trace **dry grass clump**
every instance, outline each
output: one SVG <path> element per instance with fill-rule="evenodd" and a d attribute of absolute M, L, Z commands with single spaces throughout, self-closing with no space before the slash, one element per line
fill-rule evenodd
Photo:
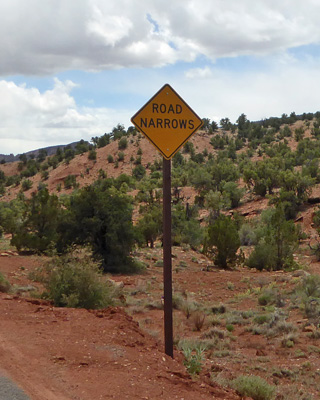
<path fill-rule="evenodd" d="M 193 325 L 195 330 L 200 332 L 203 327 L 206 317 L 207 316 L 203 313 L 199 311 L 197 311 L 193 313 L 191 318 L 192 318 Z"/>

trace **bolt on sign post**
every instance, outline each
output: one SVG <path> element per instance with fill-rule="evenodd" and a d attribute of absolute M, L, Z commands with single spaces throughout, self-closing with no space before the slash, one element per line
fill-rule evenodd
<path fill-rule="evenodd" d="M 171 244 L 171 159 L 174 155 L 190 138 L 202 125 L 202 120 L 175 91 L 169 84 L 165 84 L 131 119 L 136 128 L 148 138 L 155 147 L 159 150 L 163 157 L 163 238 L 164 290 L 164 327 L 165 353 L 173 358 L 173 333 L 172 310 L 172 267 Z"/>

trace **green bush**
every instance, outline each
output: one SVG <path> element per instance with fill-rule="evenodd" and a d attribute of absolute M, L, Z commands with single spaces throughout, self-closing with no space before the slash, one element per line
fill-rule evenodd
<path fill-rule="evenodd" d="M 286 221 L 285 216 L 284 205 L 280 203 L 273 209 L 269 209 L 263 212 L 261 218 L 262 223 L 261 237 L 253 252 L 251 254 L 247 262 L 248 266 L 252 268 L 272 270 L 291 269 L 295 265 L 293 257 L 293 252 L 298 244 L 297 230 L 293 221 Z"/>
<path fill-rule="evenodd" d="M 22 181 L 21 186 L 23 191 L 27 191 L 27 190 L 31 189 L 32 185 L 32 181 L 30 179 L 26 179 Z"/>
<path fill-rule="evenodd" d="M 14 217 L 15 218 L 12 222 L 13 226 L 8 228 L 13 233 L 11 243 L 14 247 L 15 245 L 19 252 L 21 249 L 25 249 L 41 253 L 51 248 L 55 243 L 57 239 L 57 226 L 61 210 L 61 205 L 56 195 L 50 195 L 47 188 L 42 188 L 37 193 L 33 193 L 31 199 L 25 199 L 21 205 L 24 211 L 22 216 L 20 218 Z M 8 213 L 7 218 L 9 219 Z"/>
<path fill-rule="evenodd" d="M 275 264 L 276 260 L 275 249 L 273 245 L 264 241 L 260 241 L 256 246 L 254 250 L 250 255 L 246 262 L 249 268 L 255 268 L 260 271 L 264 269 L 268 270 L 272 270 Z"/>
<path fill-rule="evenodd" d="M 208 227 L 208 237 L 207 242 L 205 245 L 207 252 L 215 252 L 214 258 L 215 262 L 219 267 L 226 268 L 232 266 L 237 259 L 237 251 L 240 246 L 240 240 L 235 221 L 229 217 L 222 214 Z"/>
<path fill-rule="evenodd" d="M 258 315 L 254 317 L 253 322 L 258 324 L 261 325 L 270 321 L 271 317 L 269 314 L 260 314 L 262 315 Z"/>
<path fill-rule="evenodd" d="M 140 164 L 139 164 L 133 169 L 132 174 L 136 179 L 140 181 L 145 175 L 146 173 L 146 169 Z"/>
<path fill-rule="evenodd" d="M 248 246 L 255 245 L 257 242 L 257 236 L 254 230 L 251 226 L 250 224 L 245 223 L 240 227 L 239 232 L 240 242 L 242 246 Z"/>
<path fill-rule="evenodd" d="M 310 275 L 306 276 L 296 290 L 296 294 L 301 298 L 304 309 L 305 314 L 308 319 L 313 323 L 317 325 L 320 323 L 320 275 Z"/>
<path fill-rule="evenodd" d="M 91 247 L 94 257 L 103 264 L 104 271 L 113 272 L 136 272 L 136 267 L 133 262 L 130 254 L 134 244 L 135 234 L 132 219 L 132 202 L 130 197 L 116 189 L 112 184 L 123 185 L 124 180 L 119 177 L 116 181 L 109 179 L 97 181 L 92 185 L 83 188 L 76 193 L 74 193 L 66 204 L 65 213 L 61 216 L 57 230 L 59 234 L 57 245 L 58 252 L 63 252 L 67 250 L 68 246 L 75 244 L 80 246 L 87 245 Z"/>
<path fill-rule="evenodd" d="M 320 298 L 320 276 L 318 275 L 310 275 L 305 277 L 301 286 L 301 288 L 307 297 Z"/>
<path fill-rule="evenodd" d="M 88 155 L 88 159 L 91 160 L 96 160 L 97 156 L 97 153 L 95 149 L 93 149 L 89 151 Z"/>
<path fill-rule="evenodd" d="M 203 230 L 197 217 L 198 216 L 198 212 L 196 207 L 190 207 L 186 209 L 180 204 L 177 205 L 172 208 L 172 240 L 175 245 L 190 245 L 192 249 L 196 249 L 200 246 L 203 241 Z"/>
<path fill-rule="evenodd" d="M 119 152 L 118 155 L 118 161 L 124 161 L 125 156 L 124 152 Z"/>
<path fill-rule="evenodd" d="M 279 294 L 277 290 L 273 288 L 268 288 L 264 290 L 258 298 L 258 301 L 259 305 L 264 306 L 275 304 L 277 303 L 280 295 Z"/>
<path fill-rule="evenodd" d="M 68 175 L 64 180 L 64 185 L 65 189 L 67 189 L 76 188 L 77 186 L 76 176 L 74 175 Z"/>
<path fill-rule="evenodd" d="M 49 177 L 49 172 L 47 170 L 43 170 L 45 171 L 42 171 L 41 175 L 41 179 L 44 181 L 48 179 Z"/>
<path fill-rule="evenodd" d="M 238 187 L 238 184 L 234 182 L 226 182 L 223 187 L 223 195 L 229 200 L 231 207 L 231 208 L 235 208 L 239 206 L 242 197 L 244 193 L 243 189 Z"/>
<path fill-rule="evenodd" d="M 112 155 L 110 153 L 107 158 L 108 163 L 113 163 L 114 161 L 114 159 Z"/>
<path fill-rule="evenodd" d="M 3 275 L 0 271 L 0 292 L 4 292 L 5 293 L 9 292 L 9 291 L 11 287 L 10 283 L 8 281 Z"/>
<path fill-rule="evenodd" d="M 246 396 L 250 397 L 254 400 L 270 400 L 274 398 L 275 390 L 275 386 L 269 384 L 263 379 L 258 376 L 246 376 L 242 375 L 237 378 L 231 381 L 231 387 L 235 390 L 242 396 Z"/>
<path fill-rule="evenodd" d="M 44 284 L 47 292 L 46 297 L 53 301 L 55 306 L 61 306 L 91 309 L 105 308 L 113 303 L 113 299 L 114 289 L 109 285 L 102 281 L 102 274 L 97 263 L 92 260 L 90 256 L 79 250 L 76 250 L 63 256 L 54 258 L 45 266 L 45 273 Z"/>
<path fill-rule="evenodd" d="M 128 143 L 126 137 L 121 137 L 121 138 L 118 143 L 118 148 L 119 150 L 123 150 L 127 148 Z"/>

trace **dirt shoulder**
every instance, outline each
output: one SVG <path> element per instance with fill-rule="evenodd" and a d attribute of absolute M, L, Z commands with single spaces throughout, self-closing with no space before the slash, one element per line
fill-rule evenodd
<path fill-rule="evenodd" d="M 141 331 L 137 323 L 120 308 L 112 308 L 100 311 L 88 311 L 80 309 L 66 309 L 56 308 L 44 302 L 26 299 L 5 294 L 0 294 L 1 323 L 0 328 L 0 367 L 21 386 L 33 400 L 96 399 L 213 399 L 237 399 L 235 395 L 205 384 L 192 381 L 186 372 L 180 360 L 172 360 L 164 354 L 155 340 Z"/>

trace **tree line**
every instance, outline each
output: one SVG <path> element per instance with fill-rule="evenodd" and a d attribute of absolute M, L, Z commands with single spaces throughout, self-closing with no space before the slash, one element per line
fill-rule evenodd
<path fill-rule="evenodd" d="M 255 246 L 246 262 L 248 266 L 260 269 L 279 269 L 294 267 L 293 253 L 303 236 L 293 221 L 307 203 L 313 186 L 320 181 L 319 165 L 320 149 L 320 114 L 306 114 L 303 119 L 292 114 L 257 122 L 250 122 L 243 113 L 233 125 L 227 117 L 220 121 L 220 128 L 208 119 L 204 119 L 204 129 L 210 136 L 211 149 L 199 152 L 190 140 L 172 159 L 173 227 L 173 243 L 202 250 L 211 257 L 217 265 L 224 268 L 231 267 L 244 259 L 240 250 L 244 246 Z M 161 198 L 162 176 L 162 163 L 158 160 L 147 166 L 142 165 L 142 150 L 138 147 L 131 176 L 121 175 L 115 179 L 110 178 L 102 171 L 99 179 L 90 186 L 80 189 L 72 184 L 75 190 L 71 195 L 58 196 L 49 192 L 44 184 L 36 189 L 30 199 L 24 198 L 23 189 L 16 199 L 8 203 L 0 203 L 0 226 L 3 231 L 12 234 L 12 243 L 17 249 L 39 252 L 55 251 L 63 255 L 72 244 L 89 245 L 95 258 L 99 260 L 105 271 L 114 272 L 135 270 L 134 260 L 131 255 L 135 246 L 153 246 L 157 240 L 161 242 L 162 222 Z M 112 140 L 117 140 L 119 149 L 125 153 L 129 140 L 136 140 L 137 132 L 133 126 L 126 131 L 120 124 L 110 133 L 92 139 L 92 148 L 79 147 L 77 151 L 93 151 L 108 144 Z M 49 158 L 39 153 L 36 159 L 21 158 L 20 165 L 25 178 L 40 165 L 43 172 L 61 162 L 67 162 L 73 154 L 67 149 Z M 236 209 L 251 196 L 267 197 L 269 201 L 269 208 L 249 223 Z M 192 186 L 196 192 L 195 202 L 191 204 L 181 196 L 183 186 Z M 135 225 L 132 220 L 132 211 L 135 206 L 139 208 L 139 217 Z M 0 185 L 7 185 L 9 179 L 0 170 Z M 297 141 L 296 149 L 292 150 L 288 144 L 288 139 Z M 134 188 L 139 190 L 134 199 L 127 194 Z M 208 212 L 200 219 L 199 211 L 204 209 Z M 289 126 L 298 121 L 302 121 L 299 126 Z M 306 137 L 307 129 L 311 133 Z"/>

